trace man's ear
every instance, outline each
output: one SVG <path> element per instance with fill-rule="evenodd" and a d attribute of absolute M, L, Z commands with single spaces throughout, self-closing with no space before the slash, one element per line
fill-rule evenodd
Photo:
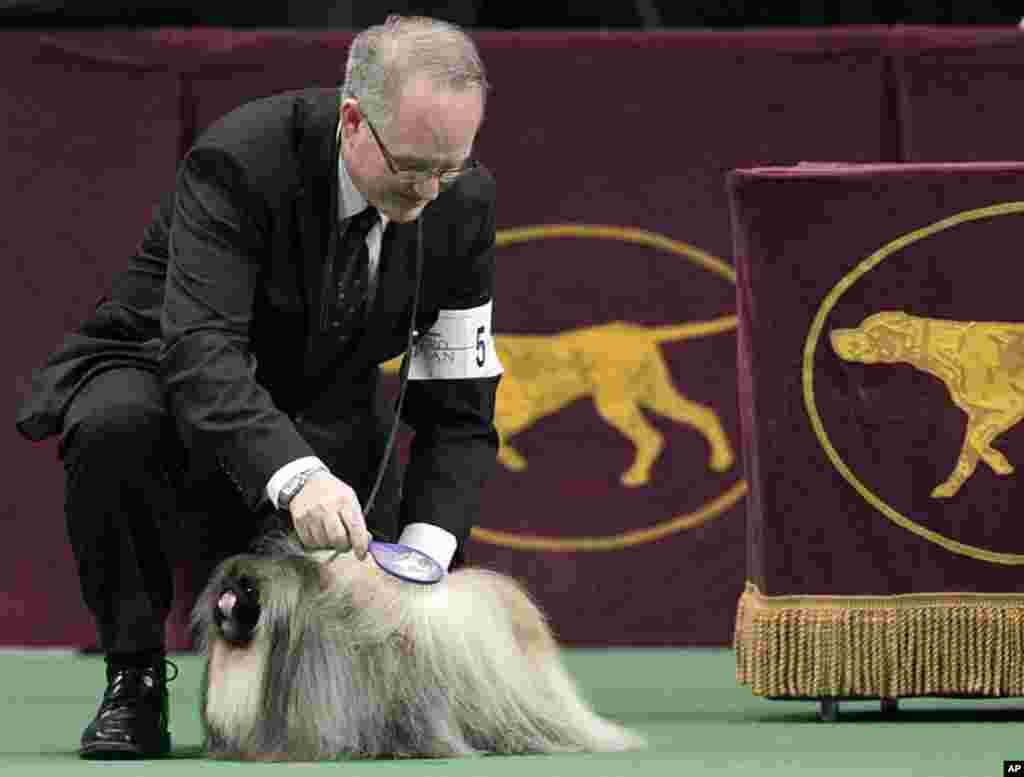
<path fill-rule="evenodd" d="M 339 124 L 343 138 L 347 137 L 357 130 L 362 123 L 363 119 L 359 106 L 359 102 L 356 98 L 350 97 L 344 99 L 339 107 Z"/>

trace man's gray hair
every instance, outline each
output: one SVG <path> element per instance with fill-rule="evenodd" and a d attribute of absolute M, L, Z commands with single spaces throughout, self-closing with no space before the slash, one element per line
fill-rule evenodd
<path fill-rule="evenodd" d="M 477 88 L 485 99 L 489 88 L 482 59 L 473 40 L 457 25 L 428 17 L 390 15 L 383 24 L 373 26 L 360 33 L 350 45 L 344 81 L 341 89 L 342 99 L 353 97 L 359 100 L 374 122 L 385 124 L 391 119 L 400 91 L 410 77 L 426 76 L 435 86 L 456 91 Z"/>

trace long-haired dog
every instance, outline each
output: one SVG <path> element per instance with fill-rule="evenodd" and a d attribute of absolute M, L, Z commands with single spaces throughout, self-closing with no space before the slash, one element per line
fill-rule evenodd
<path fill-rule="evenodd" d="M 386 757 L 447 757 L 480 753 L 538 753 L 564 751 L 615 751 L 643 746 L 642 737 L 599 716 L 583 701 L 560 660 L 558 647 L 540 611 L 516 582 L 502 574 L 481 569 L 458 569 L 433 586 L 406 582 L 384 573 L 369 554 L 362 563 L 347 552 L 325 566 L 331 552 L 306 552 L 293 537 L 266 538 L 257 552 L 229 558 L 217 568 L 194 608 L 193 619 L 207 660 L 201 703 L 207 750 L 212 757 L 263 760 L 315 760 Z"/>

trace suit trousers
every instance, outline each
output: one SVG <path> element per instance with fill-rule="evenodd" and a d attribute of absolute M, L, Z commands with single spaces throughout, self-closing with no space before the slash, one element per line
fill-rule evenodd
<path fill-rule="evenodd" d="M 94 618 L 103 652 L 137 652 L 164 648 L 165 622 L 174 601 L 174 568 L 179 559 L 188 559 L 185 577 L 194 595 L 221 559 L 247 550 L 266 532 L 291 528 L 291 517 L 265 500 L 252 512 L 225 473 L 186 450 L 167 407 L 159 378 L 149 370 L 115 367 L 91 378 L 68 405 L 58 451 L 66 470 L 65 514 L 68 536 L 77 565 L 83 599 Z M 367 524 L 376 538 L 393 539 L 400 500 L 401 468 L 399 457 L 393 454 Z M 378 458 L 360 472 L 339 472 L 332 462 L 339 456 L 313 446 L 338 476 L 353 486 L 364 505 L 376 473 Z"/>

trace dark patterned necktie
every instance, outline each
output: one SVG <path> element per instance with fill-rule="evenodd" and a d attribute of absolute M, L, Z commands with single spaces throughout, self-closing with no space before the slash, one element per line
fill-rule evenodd
<path fill-rule="evenodd" d="M 373 226 L 379 222 L 378 210 L 371 206 L 351 218 L 334 259 L 335 265 L 331 288 L 324 291 L 329 299 L 327 329 L 329 334 L 343 341 L 348 341 L 358 333 L 372 301 L 369 293 L 375 285 L 369 275 L 369 252 L 366 239 Z"/>

